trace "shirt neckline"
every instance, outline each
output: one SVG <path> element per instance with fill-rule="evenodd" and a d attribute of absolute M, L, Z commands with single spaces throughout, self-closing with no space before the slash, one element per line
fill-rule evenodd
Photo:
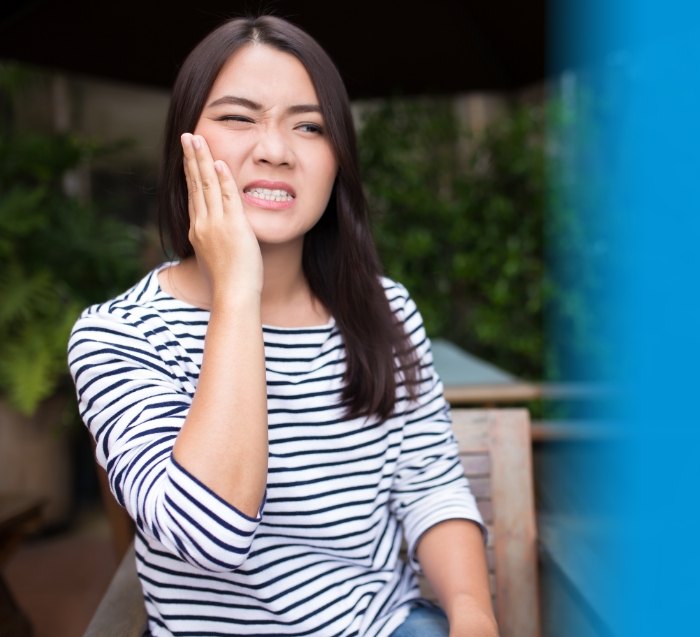
<path fill-rule="evenodd" d="M 176 297 L 164 290 L 160 283 L 159 278 L 160 272 L 179 263 L 178 260 L 161 263 L 152 273 L 156 295 L 192 309 L 209 314 L 210 310 Z M 307 332 L 314 331 L 321 332 L 330 330 L 336 325 L 335 319 L 332 314 L 328 321 L 323 324 L 300 326 L 282 326 L 263 323 L 261 325 L 264 331 L 273 332 Z"/>

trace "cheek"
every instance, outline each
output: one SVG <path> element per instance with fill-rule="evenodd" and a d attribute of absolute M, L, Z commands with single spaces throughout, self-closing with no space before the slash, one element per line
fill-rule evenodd
<path fill-rule="evenodd" d="M 223 160 L 229 168 L 234 179 L 238 182 L 240 173 L 245 159 L 245 153 L 243 147 L 240 143 L 236 144 L 221 138 L 220 136 L 210 137 L 203 135 L 206 140 L 214 160 Z"/>
<path fill-rule="evenodd" d="M 223 130 L 218 126 L 212 126 L 210 122 L 205 121 L 198 123 L 193 134 L 201 135 L 206 141 L 214 160 L 222 160 L 226 162 L 236 178 L 241 165 L 246 146 L 250 143 L 246 137 L 239 134 L 235 135 L 230 131 Z"/>
<path fill-rule="evenodd" d="M 338 167 L 333 153 L 329 152 L 323 157 L 320 163 L 319 170 L 320 181 L 323 186 L 325 186 L 325 190 L 329 196 L 335 183 L 338 172 Z"/>
<path fill-rule="evenodd" d="M 334 189 L 337 175 L 337 171 L 329 172 L 323 179 L 323 183 L 319 183 L 317 191 L 318 193 L 318 204 L 322 214 L 326 210 L 329 202 L 333 196 Z"/>

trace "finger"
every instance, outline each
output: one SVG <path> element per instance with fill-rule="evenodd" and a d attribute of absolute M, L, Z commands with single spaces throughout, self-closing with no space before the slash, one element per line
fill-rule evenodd
<path fill-rule="evenodd" d="M 215 160 L 214 166 L 218 179 L 220 188 L 224 214 L 231 214 L 242 213 L 243 209 L 242 203 L 236 182 L 227 164 L 222 160 Z"/>
<path fill-rule="evenodd" d="M 220 216 L 223 212 L 223 208 L 222 195 L 218 176 L 214 166 L 214 161 L 206 140 L 201 135 L 194 135 L 192 140 L 199 176 L 199 191 L 202 195 L 207 215 L 210 216 Z"/>
<path fill-rule="evenodd" d="M 187 199 L 188 213 L 191 227 L 194 221 L 195 215 L 193 207 L 193 203 L 191 193 L 191 179 L 187 168 L 186 161 L 185 157 L 183 155 L 183 173 L 184 173 L 187 191 Z"/>
<path fill-rule="evenodd" d="M 190 226 L 193 227 L 198 217 L 205 217 L 207 212 L 201 185 L 201 178 L 199 174 L 199 168 L 194 145 L 194 137 L 190 133 L 186 133 L 181 136 L 181 140 L 183 151 L 183 163 L 188 193 L 188 207 L 190 219 Z"/>

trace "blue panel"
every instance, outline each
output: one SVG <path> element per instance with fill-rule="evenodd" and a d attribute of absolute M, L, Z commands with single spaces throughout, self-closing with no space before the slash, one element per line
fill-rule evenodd
<path fill-rule="evenodd" d="M 605 219 L 608 254 L 604 275 L 605 286 L 594 300 L 605 323 L 607 360 L 602 373 L 610 375 L 618 391 L 618 401 L 607 407 L 624 429 L 626 440 L 613 464 L 602 462 L 581 480 L 595 479 L 620 503 L 620 543 L 610 542 L 608 569 L 604 574 L 611 595 L 604 610 L 616 635 L 644 636 L 700 634 L 696 617 L 700 592 L 700 551 L 697 547 L 700 498 L 700 415 L 697 398 L 700 381 L 700 194 L 700 3 L 689 0 L 619 0 L 610 2 L 569 2 L 576 11 L 558 8 L 551 23 L 554 52 L 568 61 L 578 81 L 577 90 L 586 92 L 595 115 L 585 123 L 586 135 L 593 134 L 597 148 L 590 158 L 593 173 L 577 175 L 575 196 L 583 203 L 579 210 Z M 596 186 L 595 211 L 589 210 L 592 186 Z"/>

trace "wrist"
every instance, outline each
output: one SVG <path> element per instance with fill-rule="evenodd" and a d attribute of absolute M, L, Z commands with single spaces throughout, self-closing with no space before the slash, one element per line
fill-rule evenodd
<path fill-rule="evenodd" d="M 498 637 L 498 628 L 491 608 L 485 608 L 468 595 L 461 595 L 453 599 L 446 611 L 450 628 L 450 637 L 461 637 L 462 635 L 470 637 Z"/>
<path fill-rule="evenodd" d="M 211 312 L 234 312 L 238 314 L 242 312 L 255 312 L 259 317 L 261 305 L 261 292 L 253 287 L 247 286 L 232 286 L 228 288 L 216 288 L 212 290 L 211 301 Z"/>
<path fill-rule="evenodd" d="M 214 270 L 218 274 L 213 274 L 210 268 L 205 266 L 201 259 L 195 256 L 195 262 L 199 271 L 200 283 L 206 291 L 209 300 L 209 304 L 212 308 L 216 305 L 222 308 L 232 305 L 246 305 L 250 303 L 260 302 L 263 287 L 262 270 L 258 273 L 254 270 L 250 272 L 231 266 L 226 267 L 220 266 Z"/>

